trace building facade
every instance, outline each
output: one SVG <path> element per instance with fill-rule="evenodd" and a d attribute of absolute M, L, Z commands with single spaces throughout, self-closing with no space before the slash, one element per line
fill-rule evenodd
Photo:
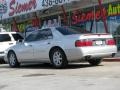
<path fill-rule="evenodd" d="M 26 27 L 31 26 L 35 27 L 36 28 L 40 28 L 48 26 L 57 25 L 59 26 L 64 25 L 75 26 L 80 27 L 80 30 L 83 30 L 87 32 L 96 33 L 109 33 L 113 34 L 114 37 L 118 46 L 118 49 L 120 49 L 120 6 L 120 0 L 7 0 L 3 6 L 6 8 L 7 6 L 7 12 L 4 13 L 1 18 L 1 23 L 5 25 L 6 29 L 9 31 L 15 31 L 24 32 Z M 100 3 L 99 1 L 101 1 L 101 5 Z M 107 26 L 107 28 L 104 27 Z"/>

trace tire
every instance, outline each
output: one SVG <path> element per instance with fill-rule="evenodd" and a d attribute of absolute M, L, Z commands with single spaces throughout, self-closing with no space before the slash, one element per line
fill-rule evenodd
<path fill-rule="evenodd" d="M 13 68 L 17 67 L 21 66 L 20 65 L 17 59 L 16 54 L 12 51 L 11 50 L 8 54 L 8 60 L 9 66 Z"/>
<path fill-rule="evenodd" d="M 91 59 L 87 61 L 93 66 L 96 66 L 100 64 L 102 61 L 102 59 L 98 58 L 100 59 L 96 58 L 98 59 Z"/>
<path fill-rule="evenodd" d="M 0 64 L 5 64 L 7 63 L 3 60 L 5 59 L 0 59 Z"/>
<path fill-rule="evenodd" d="M 57 48 L 53 49 L 50 53 L 50 58 L 52 65 L 56 68 L 63 68 L 67 66 L 68 62 L 65 54 L 61 49 Z"/>

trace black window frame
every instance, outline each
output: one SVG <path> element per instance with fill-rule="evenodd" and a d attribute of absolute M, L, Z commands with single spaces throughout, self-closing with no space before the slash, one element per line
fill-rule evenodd
<path fill-rule="evenodd" d="M 21 35 L 17 33 L 13 33 L 12 35 L 15 41 L 22 40 L 24 39 Z"/>

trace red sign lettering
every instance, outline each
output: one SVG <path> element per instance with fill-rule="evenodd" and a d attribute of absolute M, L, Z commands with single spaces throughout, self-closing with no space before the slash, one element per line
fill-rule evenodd
<path fill-rule="evenodd" d="M 40 20 L 37 18 L 33 19 L 32 18 L 32 23 L 33 27 L 39 27 L 40 25 Z"/>
<path fill-rule="evenodd" d="M 10 9 L 9 16 L 14 16 L 12 15 L 16 14 L 29 11 L 36 8 L 37 7 L 36 0 L 31 0 L 28 2 L 22 4 L 17 2 L 15 1 L 17 0 L 11 0 L 10 5 Z"/>
<path fill-rule="evenodd" d="M 94 11 L 91 11 L 86 13 L 82 13 L 78 11 L 73 12 L 72 19 L 72 24 L 82 23 L 82 22 L 94 20 L 94 16 L 96 20 L 100 20 L 101 18 L 106 19 L 107 17 L 107 11 L 104 7 L 102 10 L 102 14 L 100 11 L 101 10 L 99 10 L 94 13 Z"/>

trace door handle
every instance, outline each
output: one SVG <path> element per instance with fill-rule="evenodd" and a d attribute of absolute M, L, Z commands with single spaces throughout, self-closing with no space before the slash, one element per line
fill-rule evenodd
<path fill-rule="evenodd" d="M 9 43 L 9 45 L 12 45 L 14 43 Z"/>
<path fill-rule="evenodd" d="M 33 46 L 31 45 L 27 45 L 31 47 Z"/>
<path fill-rule="evenodd" d="M 51 44 L 49 41 L 47 44 Z"/>

